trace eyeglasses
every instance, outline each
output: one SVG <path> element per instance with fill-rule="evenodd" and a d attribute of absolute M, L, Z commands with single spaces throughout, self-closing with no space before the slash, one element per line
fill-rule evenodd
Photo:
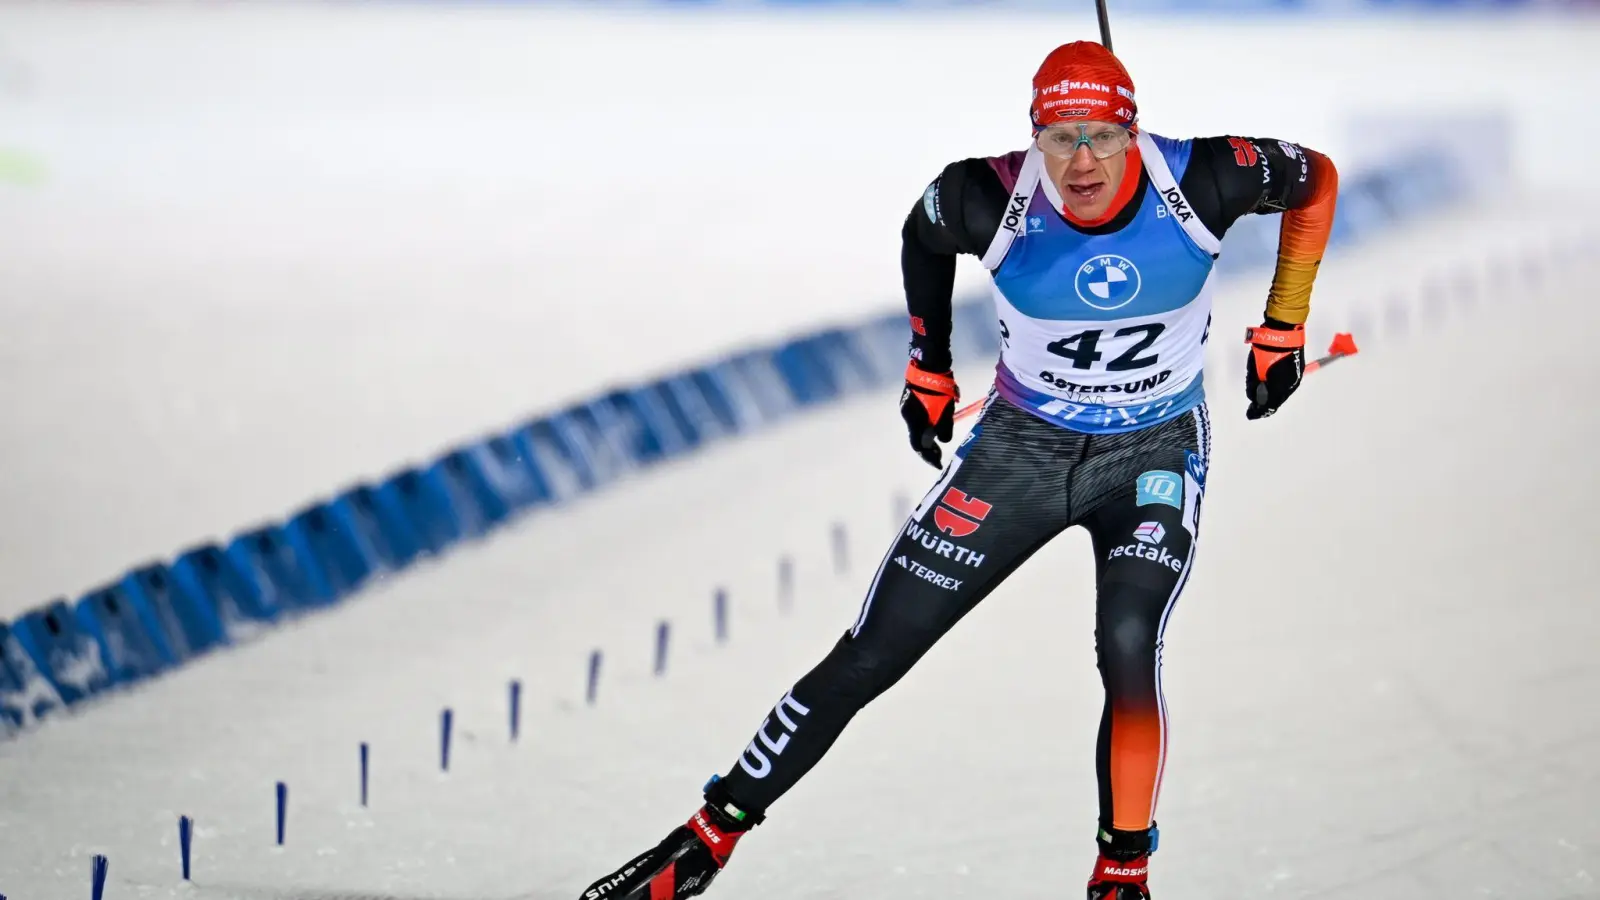
<path fill-rule="evenodd" d="M 1071 158 L 1080 146 L 1087 146 L 1096 159 L 1106 159 L 1124 150 L 1131 141 L 1130 129 L 1112 123 L 1095 121 L 1070 124 L 1066 123 L 1053 124 L 1040 130 L 1035 138 L 1036 144 L 1043 153 L 1063 159 Z"/>

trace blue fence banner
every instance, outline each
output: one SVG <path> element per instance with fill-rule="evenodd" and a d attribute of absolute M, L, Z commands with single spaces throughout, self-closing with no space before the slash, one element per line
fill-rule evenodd
<path fill-rule="evenodd" d="M 695 380 L 702 385 L 705 395 L 712 404 L 726 404 L 726 413 L 734 423 L 734 430 L 741 433 L 756 429 L 770 421 L 751 386 L 745 382 L 731 358 L 713 362 L 695 374 Z"/>
<path fill-rule="evenodd" d="M 0 621 L 0 732 L 12 733 L 30 726 L 39 719 L 62 707 L 64 703 L 58 691 L 40 671 L 11 625 Z"/>
<path fill-rule="evenodd" d="M 332 599 L 332 592 L 320 575 L 312 571 L 309 559 L 301 558 L 286 537 L 283 526 L 269 525 L 238 536 L 229 545 L 225 553 L 242 578 L 246 593 L 252 597 L 252 605 L 262 608 L 273 608 L 280 612 L 317 605 Z"/>
<path fill-rule="evenodd" d="M 482 480 L 476 477 L 470 462 L 464 453 L 457 451 L 446 455 L 423 470 L 423 478 L 444 496 L 446 505 L 453 513 L 461 538 L 475 538 L 486 534 L 510 512 L 504 499 L 488 490 L 480 490 Z"/>
<path fill-rule="evenodd" d="M 409 565 L 422 551 L 420 537 L 406 516 L 397 508 L 388 507 L 381 503 L 377 489 L 370 484 L 360 484 L 346 490 L 329 503 L 328 509 L 341 528 L 352 534 L 372 553 L 376 569 L 396 571 Z"/>
<path fill-rule="evenodd" d="M 292 516 L 284 528 L 284 537 L 292 549 L 297 560 L 303 560 L 307 569 L 315 572 L 325 587 L 326 594 L 318 599 L 322 602 L 330 602 L 358 589 L 380 565 L 376 551 L 368 545 L 363 535 L 334 513 L 329 505 L 318 503 Z"/>
<path fill-rule="evenodd" d="M 564 434 L 566 440 L 576 446 L 586 463 L 591 476 L 590 489 L 608 484 L 624 476 L 632 469 L 634 462 L 621 433 L 622 429 L 610 402 L 602 397 L 570 408 L 558 415 L 556 425 Z"/>
<path fill-rule="evenodd" d="M 170 570 L 173 578 L 188 595 L 199 599 L 214 613 L 219 633 L 213 643 L 245 636 L 262 624 L 275 620 L 283 611 L 275 594 L 265 594 L 251 589 L 250 581 L 223 549 L 215 544 L 204 544 L 179 553 Z M 198 643 L 192 636 L 191 643 Z"/>
<path fill-rule="evenodd" d="M 68 705 L 76 704 L 109 686 L 111 679 L 99 644 L 79 627 L 77 620 L 65 602 L 59 600 L 46 607 L 29 612 L 12 625 L 13 633 L 37 669 Z"/>
<path fill-rule="evenodd" d="M 119 683 L 130 683 L 155 674 L 179 662 L 151 610 L 127 591 L 120 581 L 90 592 L 79 599 L 74 611 L 78 626 L 99 644 L 104 662 L 112 681 Z"/>
<path fill-rule="evenodd" d="M 377 489 L 378 504 L 390 515 L 397 516 L 407 523 L 418 539 L 419 548 L 431 554 L 439 554 L 462 537 L 462 529 L 448 493 L 435 475 L 413 468 L 406 468 L 386 479 Z"/>
<path fill-rule="evenodd" d="M 607 439 L 615 445 L 637 466 L 648 466 L 682 452 L 686 445 L 685 438 L 669 421 L 669 417 L 659 397 L 643 388 L 612 391 L 591 407 L 605 407 L 609 423 Z"/>
<path fill-rule="evenodd" d="M 528 471 L 544 503 L 563 503 L 594 487 L 594 476 L 577 445 L 567 439 L 554 422 L 546 419 L 538 419 L 523 425 L 511 433 L 510 437 L 524 466 Z"/>
<path fill-rule="evenodd" d="M 157 634 L 176 664 L 228 641 L 215 606 L 204 596 L 188 588 L 177 579 L 166 565 L 157 562 L 126 572 L 119 585 L 143 616 L 147 614 L 152 632 Z"/>

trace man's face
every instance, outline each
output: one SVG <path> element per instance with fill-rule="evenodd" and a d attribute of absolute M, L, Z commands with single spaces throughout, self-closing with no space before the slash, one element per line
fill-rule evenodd
<path fill-rule="evenodd" d="M 1131 139 L 1127 131 L 1114 124 L 1101 122 L 1054 125 L 1040 133 L 1037 140 L 1045 155 L 1046 172 L 1061 194 L 1065 208 L 1079 219 L 1096 219 L 1106 214 L 1126 171 L 1128 143 Z M 1097 152 L 1110 154 L 1098 159 Z"/>

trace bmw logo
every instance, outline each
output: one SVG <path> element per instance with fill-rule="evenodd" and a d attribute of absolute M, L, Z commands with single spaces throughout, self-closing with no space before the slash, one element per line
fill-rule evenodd
<path fill-rule="evenodd" d="M 1130 260 L 1118 255 L 1106 254 L 1093 257 L 1078 268 L 1075 277 L 1075 287 L 1078 297 L 1088 305 L 1099 310 L 1116 310 L 1132 302 L 1140 291 L 1141 277 L 1138 270 Z"/>

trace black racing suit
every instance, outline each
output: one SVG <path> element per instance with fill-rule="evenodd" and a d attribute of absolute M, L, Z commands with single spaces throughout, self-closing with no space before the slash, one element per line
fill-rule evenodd
<path fill-rule="evenodd" d="M 1142 429 L 1118 434 L 1084 434 L 1044 420 L 992 393 L 982 416 L 879 566 L 856 622 L 825 657 L 780 699 L 722 783 L 730 796 L 747 809 L 765 810 L 816 764 L 859 710 L 898 681 L 937 640 L 1042 545 L 1069 526 L 1082 525 L 1091 533 L 1097 565 L 1096 653 L 1106 695 L 1097 750 L 1101 828 L 1136 844 L 1149 839 L 1166 751 L 1165 709 L 1160 690 L 1159 658 L 1164 627 L 1193 565 L 1210 434 L 1204 408 Z M 941 208 L 935 217 L 919 201 L 904 225 L 902 263 L 909 310 L 915 322 L 911 355 L 930 372 L 949 369 L 950 301 L 957 252 L 983 255 L 1000 222 L 1009 194 L 990 159 L 952 163 L 933 186 Z M 1219 238 L 1239 216 L 1291 208 L 1311 192 L 1302 154 L 1290 154 L 1277 141 L 1222 137 L 1197 140 L 1180 186 L 1203 223 Z M 1137 214 L 1149 176 L 1142 171 L 1134 200 L 1104 225 L 1081 230 L 1100 234 L 1122 228 Z M 1254 154 L 1238 149 L 1248 139 Z"/>

